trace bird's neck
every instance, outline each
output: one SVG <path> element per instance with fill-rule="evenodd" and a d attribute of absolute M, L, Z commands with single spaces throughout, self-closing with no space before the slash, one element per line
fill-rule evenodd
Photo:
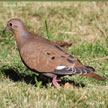
<path fill-rule="evenodd" d="M 19 32 L 15 32 L 15 37 L 18 48 L 18 49 L 22 49 L 21 48 L 26 40 L 27 40 L 30 35 L 28 32 L 21 32 L 19 35 Z"/>

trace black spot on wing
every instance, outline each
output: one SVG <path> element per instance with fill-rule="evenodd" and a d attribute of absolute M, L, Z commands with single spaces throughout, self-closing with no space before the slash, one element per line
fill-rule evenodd
<path fill-rule="evenodd" d="M 81 63 L 81 62 L 78 58 L 77 61 Z"/>
<path fill-rule="evenodd" d="M 65 58 L 65 56 L 60 56 L 63 58 Z"/>
<path fill-rule="evenodd" d="M 49 55 L 51 54 L 47 52 L 47 55 Z"/>
<path fill-rule="evenodd" d="M 56 45 L 55 46 L 56 48 L 61 51 L 68 55 L 68 53 L 66 53 L 63 49 Z"/>
<path fill-rule="evenodd" d="M 74 57 L 71 55 L 68 56 L 73 59 Z"/>
<path fill-rule="evenodd" d="M 68 59 L 67 60 L 67 61 L 73 64 L 75 63 L 71 60 L 69 59 Z"/>
<path fill-rule="evenodd" d="M 55 45 L 55 47 L 61 51 L 63 51 L 59 46 Z"/>

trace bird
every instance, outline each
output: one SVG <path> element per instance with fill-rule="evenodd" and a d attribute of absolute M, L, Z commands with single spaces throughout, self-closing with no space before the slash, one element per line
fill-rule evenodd
<path fill-rule="evenodd" d="M 19 53 L 19 54 L 24 65 L 31 70 L 37 72 L 42 75 L 52 79 L 52 83 L 51 84 L 56 88 L 60 88 L 60 84 L 58 83 L 62 80 L 58 79 L 59 77 L 69 75 L 69 76 L 73 75 L 78 74 L 82 76 L 90 77 L 99 80 L 104 81 L 107 79 L 95 73 L 95 69 L 94 68 L 90 66 L 86 66 L 82 64 L 80 60 L 79 60 L 71 54 L 68 53 L 57 44 L 54 42 L 44 38 L 42 36 L 28 32 L 28 31 L 24 25 L 24 24 L 21 19 L 15 18 L 14 19 L 10 19 L 7 23 L 7 25 L 3 31 L 4 34 L 7 30 L 9 30 L 13 32 L 15 36 L 14 36 L 16 41 Z"/>

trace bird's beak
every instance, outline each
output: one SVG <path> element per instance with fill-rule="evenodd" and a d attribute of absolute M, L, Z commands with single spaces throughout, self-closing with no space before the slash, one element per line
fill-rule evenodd
<path fill-rule="evenodd" d="M 4 34 L 9 28 L 7 26 L 3 31 Z"/>

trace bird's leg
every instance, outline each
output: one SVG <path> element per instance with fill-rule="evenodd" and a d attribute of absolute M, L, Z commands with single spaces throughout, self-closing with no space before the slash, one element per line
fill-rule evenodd
<path fill-rule="evenodd" d="M 53 86 L 56 88 L 60 88 L 60 85 L 57 83 L 61 81 L 62 80 L 57 80 L 56 77 L 57 76 L 53 77 L 52 82 Z"/>
<path fill-rule="evenodd" d="M 62 81 L 60 80 L 55 79 L 57 78 L 57 76 L 51 73 L 44 73 L 42 74 L 48 77 L 52 78 L 52 82 L 50 83 L 49 84 L 50 88 L 52 85 L 56 88 L 60 88 L 60 84 L 59 86 L 58 82 Z"/>

